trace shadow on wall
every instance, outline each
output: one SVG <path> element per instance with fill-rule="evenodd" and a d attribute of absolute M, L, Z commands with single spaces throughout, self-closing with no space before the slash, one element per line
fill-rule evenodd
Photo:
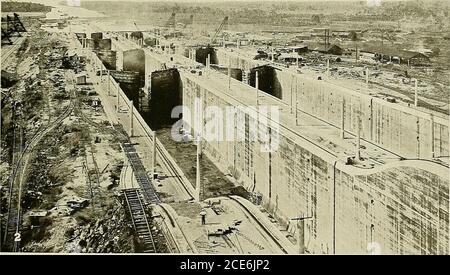
<path fill-rule="evenodd" d="M 151 90 L 149 98 L 149 114 L 145 118 L 150 127 L 155 130 L 163 128 L 164 127 L 171 126 L 180 118 L 171 118 L 171 112 L 174 107 L 182 104 L 182 85 L 178 69 L 171 69 L 151 72 Z"/>
<path fill-rule="evenodd" d="M 201 64 L 206 65 L 206 60 L 209 53 L 211 60 L 210 64 L 218 64 L 218 60 L 217 55 L 214 48 L 209 46 L 204 47 L 198 48 L 196 50 L 196 62 L 203 63 Z"/>
<path fill-rule="evenodd" d="M 250 85 L 255 88 L 255 78 L 256 70 L 258 73 L 258 82 L 259 90 L 263 91 L 266 93 L 281 99 L 283 94 L 281 84 L 278 79 L 277 74 L 277 69 L 267 65 L 263 65 L 265 66 L 256 67 L 250 70 Z"/>

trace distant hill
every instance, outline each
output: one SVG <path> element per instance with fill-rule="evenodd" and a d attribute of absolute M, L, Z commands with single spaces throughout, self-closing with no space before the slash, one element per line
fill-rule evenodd
<path fill-rule="evenodd" d="M 6 13 L 9 12 L 48 12 L 52 9 L 50 8 L 52 7 L 41 4 L 36 3 L 20 2 L 16 2 L 8 1 L 6 2 L 2 1 L 1 6 L 1 11 Z"/>

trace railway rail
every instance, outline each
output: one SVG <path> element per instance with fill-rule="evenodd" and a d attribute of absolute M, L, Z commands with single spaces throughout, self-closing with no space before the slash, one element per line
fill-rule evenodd
<path fill-rule="evenodd" d="M 184 174 L 181 169 L 176 163 L 169 153 L 164 147 L 162 143 L 156 137 L 156 146 L 157 154 L 160 160 L 162 165 L 171 173 L 171 177 L 181 186 L 182 186 L 189 195 L 193 198 L 194 194 L 193 186 Z M 139 113 L 140 112 L 135 112 L 135 119 L 138 123 L 145 135 L 154 143 L 152 136 L 153 132 Z M 129 100 L 121 89 L 119 95 L 127 107 L 130 108 L 130 104 Z M 116 84 L 110 83 L 111 87 L 117 87 L 118 84 L 112 79 L 110 80 Z M 104 83 L 102 83 L 101 89 L 108 89 L 103 85 L 107 85 Z M 100 60 L 97 60 L 96 64 L 102 64 Z M 138 165 L 140 170 L 144 166 Z M 102 68 L 105 70 L 107 68 Z"/>
<path fill-rule="evenodd" d="M 141 243 L 143 252 L 150 253 L 155 253 L 157 252 L 154 239 L 155 239 L 154 233 L 155 234 L 154 230 L 152 230 L 148 220 L 144 205 L 139 189 L 133 188 L 125 189 L 123 191 L 127 203 L 134 229 L 138 238 L 140 243 Z"/>
<path fill-rule="evenodd" d="M 1 52 L 1 63 L 3 68 L 4 68 L 8 66 L 10 61 L 11 61 L 10 56 L 15 53 L 16 53 L 16 50 L 19 49 L 22 44 L 23 40 L 24 42 L 25 37 L 18 37 L 18 38 L 14 40 L 12 45 L 2 47 Z"/>
<path fill-rule="evenodd" d="M 8 207 L 4 233 L 2 246 L 5 250 L 16 252 L 20 250 L 20 240 L 21 242 L 20 234 L 22 219 L 22 211 L 21 207 L 23 187 L 24 182 L 26 178 L 26 170 L 32 153 L 36 145 L 40 142 L 43 137 L 55 128 L 62 123 L 62 121 L 70 115 L 74 106 L 72 101 L 62 114 L 59 115 L 57 119 L 45 126 L 42 126 L 34 133 L 29 142 L 23 149 L 13 168 L 13 172 L 10 179 Z"/>

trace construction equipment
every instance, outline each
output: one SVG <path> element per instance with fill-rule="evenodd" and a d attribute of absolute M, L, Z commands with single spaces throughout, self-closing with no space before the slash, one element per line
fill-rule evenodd
<path fill-rule="evenodd" d="M 227 15 L 223 20 L 220 25 L 211 39 L 210 44 L 214 44 L 217 38 L 218 34 L 222 31 L 227 29 L 228 27 L 228 22 L 229 18 Z"/>
<path fill-rule="evenodd" d="M 12 44 L 11 37 L 15 34 L 20 37 L 21 35 L 22 37 L 21 32 L 26 32 L 26 30 L 18 14 L 14 12 L 13 16 L 7 15 L 6 18 L 2 18 L 2 41 L 6 41 L 10 44 Z"/>
<path fill-rule="evenodd" d="M 1 28 L 1 37 L 2 43 L 4 40 L 8 42 L 7 43 L 11 45 L 12 43 L 12 41 L 11 41 L 9 33 L 4 30 L 5 29 Z"/>
<path fill-rule="evenodd" d="M 13 22 L 16 28 L 19 32 L 26 32 L 26 30 L 17 13 L 14 13 L 14 18 Z"/>

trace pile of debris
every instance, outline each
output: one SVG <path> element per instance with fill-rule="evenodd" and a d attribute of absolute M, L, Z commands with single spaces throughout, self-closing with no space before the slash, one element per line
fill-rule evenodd
<path fill-rule="evenodd" d="M 52 213 L 54 213 L 59 216 L 67 216 L 71 215 L 77 211 L 78 210 L 87 207 L 89 203 L 89 199 L 84 198 L 73 195 L 71 196 L 67 196 L 62 198 L 58 201 L 56 206 L 49 211 Z"/>
<path fill-rule="evenodd" d="M 124 212 L 119 208 L 117 209 L 109 209 L 104 217 L 96 220 L 97 221 L 88 221 L 85 225 L 79 226 L 72 231 L 68 233 L 69 237 L 69 241 L 66 248 L 70 252 L 93 253 L 119 253 L 134 252 L 133 238 L 131 237 L 132 227 L 127 223 Z M 81 215 L 77 217 L 80 219 Z"/>

